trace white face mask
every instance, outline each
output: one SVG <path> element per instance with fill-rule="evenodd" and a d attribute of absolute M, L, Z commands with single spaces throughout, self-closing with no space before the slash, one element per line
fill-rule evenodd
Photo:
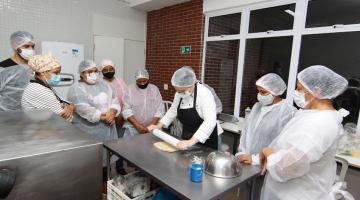
<path fill-rule="evenodd" d="M 305 97 L 305 93 L 301 92 L 300 92 L 297 90 L 295 90 L 294 95 L 294 101 L 297 106 L 301 108 L 306 108 L 306 106 L 307 106 L 309 102 L 307 101 L 306 101 Z"/>
<path fill-rule="evenodd" d="M 24 59 L 27 60 L 29 60 L 30 57 L 34 55 L 35 55 L 35 51 L 32 49 L 21 49 L 21 53 L 18 54 Z"/>
<path fill-rule="evenodd" d="M 181 97 L 179 98 L 185 98 L 190 96 L 191 94 L 191 92 L 187 91 L 180 93 L 177 94 Z"/>
<path fill-rule="evenodd" d="M 87 74 L 87 78 L 86 82 L 90 84 L 95 84 L 97 80 L 97 74 L 95 73 L 89 73 L 91 74 Z"/>
<path fill-rule="evenodd" d="M 259 93 L 258 92 L 257 98 L 259 102 L 262 106 L 267 106 L 273 103 L 274 99 L 274 96 L 272 94 L 266 95 L 262 95 Z"/>

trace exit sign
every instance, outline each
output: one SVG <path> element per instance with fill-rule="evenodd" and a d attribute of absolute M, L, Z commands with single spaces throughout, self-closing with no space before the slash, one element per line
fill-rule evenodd
<path fill-rule="evenodd" d="M 180 50 L 181 54 L 190 54 L 191 52 L 191 46 L 181 46 Z"/>

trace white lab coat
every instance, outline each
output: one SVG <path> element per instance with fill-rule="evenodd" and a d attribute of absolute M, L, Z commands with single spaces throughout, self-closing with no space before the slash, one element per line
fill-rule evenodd
<path fill-rule="evenodd" d="M 195 133 L 193 137 L 194 137 L 202 143 L 204 143 L 209 138 L 215 127 L 217 125 L 218 136 L 223 132 L 220 126 L 217 122 L 216 117 L 216 107 L 215 100 L 211 91 L 200 83 L 196 83 L 197 85 L 197 93 L 196 110 L 200 116 L 204 121 Z M 181 98 L 177 92 L 175 94 L 173 102 L 171 106 L 165 115 L 160 121 L 163 125 L 164 124 L 167 128 L 177 116 L 177 109 L 179 105 Z M 179 109 L 184 109 L 193 108 L 194 93 L 191 95 L 182 99 L 182 102 Z"/>
<path fill-rule="evenodd" d="M 256 103 L 253 107 L 250 114 L 246 120 L 246 123 L 241 135 L 240 142 L 237 155 L 246 154 L 251 154 L 253 163 L 251 164 L 258 165 L 259 163 L 259 154 L 262 149 L 270 145 L 270 144 L 280 133 L 285 126 L 295 114 L 296 108 L 288 104 L 284 99 L 282 101 L 276 104 L 269 106 L 263 106 L 259 103 Z"/>
<path fill-rule="evenodd" d="M 344 116 L 349 113 L 342 109 L 338 111 L 324 110 L 326 111 L 312 110 L 299 110 L 296 114 L 285 127 L 278 137 L 274 140 L 270 146 L 276 152 L 268 157 L 267 168 L 267 173 L 262 191 L 261 199 L 266 200 L 276 200 L 280 199 L 287 200 L 297 199 L 308 200 L 325 200 L 330 199 L 330 190 L 335 181 L 336 175 L 336 164 L 334 158 L 337 146 L 337 142 L 343 130 L 341 122 Z"/>

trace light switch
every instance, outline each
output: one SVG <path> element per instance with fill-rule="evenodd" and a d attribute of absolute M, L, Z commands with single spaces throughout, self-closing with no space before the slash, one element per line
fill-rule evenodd
<path fill-rule="evenodd" d="M 168 90 L 168 84 L 164 84 L 164 90 Z"/>

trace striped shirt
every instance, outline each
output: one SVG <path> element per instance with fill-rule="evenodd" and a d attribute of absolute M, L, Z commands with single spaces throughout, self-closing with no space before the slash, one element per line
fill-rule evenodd
<path fill-rule="evenodd" d="M 30 83 L 25 89 L 22 98 L 21 102 L 23 110 L 42 109 L 47 109 L 59 115 L 63 110 L 63 109 L 60 102 L 56 97 L 53 91 L 48 88 L 43 86 L 43 85 L 36 83 Z"/>

